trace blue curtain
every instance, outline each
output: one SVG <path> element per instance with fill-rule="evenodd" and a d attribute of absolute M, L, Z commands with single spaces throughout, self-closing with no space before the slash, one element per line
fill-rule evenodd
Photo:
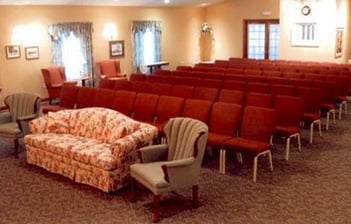
<path fill-rule="evenodd" d="M 154 55 L 153 62 L 157 62 L 161 60 L 161 32 L 162 34 L 161 26 L 161 22 L 159 21 L 133 21 L 131 27 L 132 32 L 133 54 L 133 68 L 134 72 L 141 72 L 140 68 L 145 64 L 144 57 L 145 52 L 144 47 L 144 36 L 146 32 L 148 30 L 152 32 L 154 37 Z"/>

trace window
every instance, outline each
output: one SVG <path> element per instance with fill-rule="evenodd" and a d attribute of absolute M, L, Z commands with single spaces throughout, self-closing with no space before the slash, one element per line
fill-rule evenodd
<path fill-rule="evenodd" d="M 52 41 L 52 45 L 53 65 L 60 65 L 65 67 L 66 77 L 69 80 L 79 80 L 83 77 L 90 76 L 93 74 L 92 63 L 92 23 L 76 23 L 74 22 L 70 23 L 62 23 L 50 25 L 49 32 Z"/>
<path fill-rule="evenodd" d="M 244 23 L 244 36 L 245 34 L 244 43 L 244 58 L 259 59 L 266 59 L 275 60 L 279 58 L 279 41 L 280 29 L 278 20 L 246 20 Z"/>
<path fill-rule="evenodd" d="M 133 59 L 134 71 L 146 73 L 146 69 L 145 65 L 152 63 L 157 62 L 161 60 L 161 51 L 160 47 L 161 41 L 160 42 L 161 34 L 161 23 L 157 21 L 135 21 L 132 23 L 133 41 Z"/>
<path fill-rule="evenodd" d="M 69 80 L 78 80 L 82 78 L 84 69 L 83 67 L 86 62 L 86 61 L 81 50 L 82 48 L 81 43 L 79 38 L 75 37 L 75 35 L 71 32 L 69 36 L 67 37 L 63 37 L 62 40 L 61 50 L 62 52 L 62 61 L 65 68 L 66 78 Z"/>

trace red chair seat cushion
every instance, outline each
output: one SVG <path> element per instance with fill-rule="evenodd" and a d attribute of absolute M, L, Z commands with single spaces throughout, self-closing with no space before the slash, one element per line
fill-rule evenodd
<path fill-rule="evenodd" d="M 208 145 L 211 146 L 215 147 L 220 148 L 224 147 L 224 142 L 232 138 L 232 136 L 225 135 L 213 133 L 209 132 L 207 142 Z"/>
<path fill-rule="evenodd" d="M 282 126 L 278 125 L 275 127 L 275 131 L 274 133 L 278 135 L 289 136 L 296 133 L 299 133 L 299 127 L 293 126 Z"/>
<path fill-rule="evenodd" d="M 303 119 L 302 119 L 303 121 L 312 122 L 320 119 L 320 115 L 317 113 L 304 113 L 303 115 Z"/>
<path fill-rule="evenodd" d="M 242 138 L 238 137 L 234 137 L 236 138 L 232 138 L 224 142 L 224 144 L 226 149 L 232 149 L 236 151 L 244 152 L 257 153 L 257 154 L 261 152 L 265 151 L 270 148 L 270 144 L 258 141 L 247 139 Z"/>

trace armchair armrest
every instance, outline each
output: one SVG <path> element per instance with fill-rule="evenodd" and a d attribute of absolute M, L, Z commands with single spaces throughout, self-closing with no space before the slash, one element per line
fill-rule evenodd
<path fill-rule="evenodd" d="M 188 183 L 191 183 L 196 182 L 198 178 L 199 169 L 196 169 L 194 165 L 195 163 L 195 158 L 193 157 L 183 159 L 179 160 L 170 161 L 163 163 L 161 167 L 164 173 L 164 177 L 166 181 L 170 183 L 173 186 L 182 187 L 191 185 L 193 185 Z"/>
<path fill-rule="evenodd" d="M 31 115 L 20 117 L 18 117 L 17 120 L 16 120 L 20 129 L 24 135 L 28 134 L 30 132 L 29 127 L 29 121 L 30 121 L 36 118 L 37 116 L 37 114 L 33 114 Z"/>
<path fill-rule="evenodd" d="M 5 123 L 7 123 L 11 122 L 11 116 L 10 112 L 4 112 L 0 113 L 0 124 Z"/>
<path fill-rule="evenodd" d="M 154 145 L 143 147 L 139 149 L 139 156 L 142 163 L 147 163 L 156 161 L 160 161 L 167 160 L 168 150 L 168 145 L 166 144 L 161 144 L 159 145 Z"/>

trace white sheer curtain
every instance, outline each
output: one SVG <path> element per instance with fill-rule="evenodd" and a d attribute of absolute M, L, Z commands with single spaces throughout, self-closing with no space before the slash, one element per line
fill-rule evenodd
<path fill-rule="evenodd" d="M 161 25 L 161 21 L 133 21 L 131 27 L 132 32 L 133 54 L 133 66 L 134 72 L 141 72 L 141 68 L 146 64 L 156 62 L 161 60 L 161 32 L 162 34 Z"/>
<path fill-rule="evenodd" d="M 93 74 L 92 53 L 92 23 L 88 22 L 70 22 L 66 23 L 62 23 L 54 24 L 50 25 L 49 29 L 49 33 L 51 37 L 52 43 L 52 63 L 55 65 L 60 65 L 65 66 L 67 79 L 79 79 L 83 76 L 89 76 Z"/>

